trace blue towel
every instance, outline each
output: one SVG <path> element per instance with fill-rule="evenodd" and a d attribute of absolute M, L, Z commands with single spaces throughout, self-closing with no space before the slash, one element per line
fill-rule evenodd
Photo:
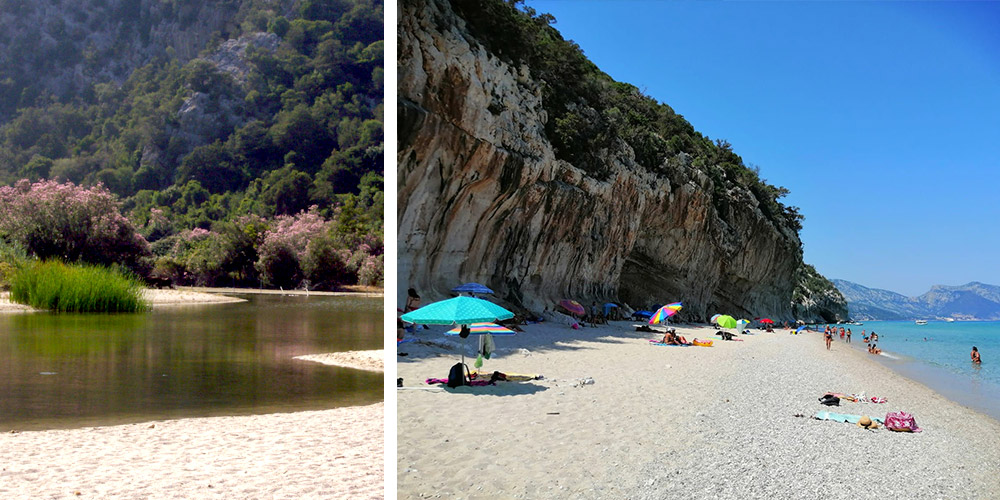
<path fill-rule="evenodd" d="M 813 418 L 824 420 L 828 420 L 847 423 L 857 424 L 862 416 L 860 415 L 843 414 L 827 411 L 819 411 Z M 883 424 L 883 419 L 876 417 L 868 417 L 879 424 Z"/>

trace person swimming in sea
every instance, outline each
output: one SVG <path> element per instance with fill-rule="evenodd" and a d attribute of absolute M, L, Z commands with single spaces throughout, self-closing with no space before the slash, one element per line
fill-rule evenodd
<path fill-rule="evenodd" d="M 976 346 L 973 346 L 970 354 L 972 362 L 975 364 L 981 364 L 981 359 L 980 354 Z"/>

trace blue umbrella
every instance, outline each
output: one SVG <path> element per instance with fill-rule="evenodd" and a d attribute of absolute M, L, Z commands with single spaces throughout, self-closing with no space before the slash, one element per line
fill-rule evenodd
<path fill-rule="evenodd" d="M 482 299 L 471 297 L 461 296 L 430 304 L 400 316 L 403 321 L 416 324 L 437 324 L 441 325 L 466 324 L 488 322 L 494 322 L 511 318 L 515 315 L 504 308 Z"/>
<path fill-rule="evenodd" d="M 486 294 L 493 294 L 494 292 L 489 288 L 481 284 L 477 283 L 467 283 L 454 288 L 451 291 L 455 293 Z"/>

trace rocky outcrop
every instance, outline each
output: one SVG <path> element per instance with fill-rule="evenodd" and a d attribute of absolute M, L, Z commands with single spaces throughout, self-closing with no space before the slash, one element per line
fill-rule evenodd
<path fill-rule="evenodd" d="M 618 300 L 639 308 L 683 299 L 682 318 L 702 320 L 716 312 L 792 320 L 791 298 L 802 253 L 796 230 L 766 218 L 750 190 L 727 186 L 720 195 L 712 179 L 681 154 L 665 160 L 656 173 L 636 164 L 634 151 L 623 141 L 599 153 L 604 166 L 600 178 L 557 158 L 544 129 L 549 117 L 543 104 L 543 83 L 532 78 L 532 67 L 504 62 L 477 42 L 446 0 L 415 0 L 400 3 L 398 34 L 398 268 L 399 290 L 415 287 L 428 301 L 445 297 L 453 286 L 471 280 L 489 285 L 505 303 L 539 311 L 568 296 L 584 302 Z"/>
<path fill-rule="evenodd" d="M 848 303 L 841 291 L 832 282 L 821 275 L 811 265 L 803 264 L 796 272 L 797 284 L 793 294 L 793 313 L 796 319 L 802 320 L 808 323 L 833 323 L 849 321 Z"/>

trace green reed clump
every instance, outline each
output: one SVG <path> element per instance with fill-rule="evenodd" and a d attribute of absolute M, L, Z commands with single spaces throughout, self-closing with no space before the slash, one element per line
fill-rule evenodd
<path fill-rule="evenodd" d="M 17 270 L 11 280 L 10 299 L 15 302 L 58 312 L 136 312 L 148 310 L 150 305 L 143 297 L 143 283 L 136 277 L 107 267 L 81 264 L 67 264 L 57 261 L 31 263 Z"/>

